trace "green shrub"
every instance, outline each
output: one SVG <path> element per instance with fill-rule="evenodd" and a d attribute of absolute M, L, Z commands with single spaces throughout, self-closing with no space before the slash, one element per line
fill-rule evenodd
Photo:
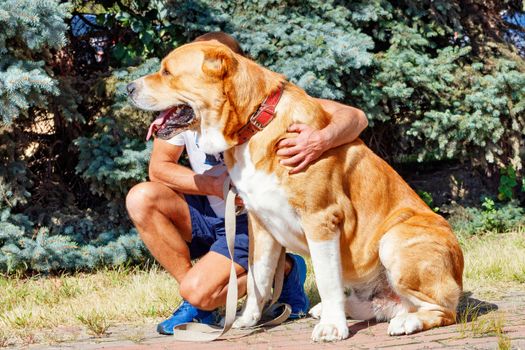
<path fill-rule="evenodd" d="M 439 211 L 439 207 L 434 206 L 434 200 L 431 193 L 430 193 L 426 191 L 416 191 L 416 192 L 419 196 L 434 212 L 438 212 Z"/>
<path fill-rule="evenodd" d="M 525 210 L 513 202 L 502 204 L 496 204 L 491 198 L 485 198 L 482 203 L 482 208 L 462 208 L 448 219 L 456 232 L 464 233 L 470 235 L 481 234 L 489 232 L 493 232 L 500 233 L 505 232 L 516 227 L 525 225 Z"/>
<path fill-rule="evenodd" d="M 518 186 L 516 170 L 511 166 L 500 169 L 500 181 L 498 189 L 498 200 L 510 200 L 515 198 L 515 192 Z"/>
<path fill-rule="evenodd" d="M 119 92 L 102 103 L 96 99 L 96 89 L 100 84 L 89 85 L 83 97 L 77 88 L 85 87 L 85 82 L 79 84 L 72 71 L 69 76 L 54 76 L 59 69 L 51 64 L 54 56 L 66 43 L 67 20 L 71 6 L 54 0 L 19 1 L 9 0 L 0 3 L 0 111 L 4 124 L 0 125 L 0 252 L 0 272 L 34 271 L 47 273 L 64 270 L 90 270 L 101 266 L 143 262 L 149 256 L 127 217 L 122 199 L 131 185 L 145 179 L 149 152 L 148 146 L 133 134 L 133 128 L 117 127 L 113 118 L 101 118 L 101 113 L 97 113 L 93 129 L 87 121 L 93 122 L 86 110 L 91 103 L 103 111 L 105 106 L 125 100 L 122 90 L 124 83 L 116 78 L 114 83 Z M 75 138 L 80 149 L 78 159 L 72 144 Z M 78 102 L 83 104 L 85 116 L 80 114 Z M 78 129 L 83 130 L 82 137 L 78 137 Z M 75 166 L 80 177 L 74 177 Z M 116 104 L 114 111 L 118 111 L 120 107 Z"/>
<path fill-rule="evenodd" d="M 127 82 L 157 69 L 160 58 L 169 50 L 207 31 L 222 30 L 234 35 L 255 61 L 283 74 L 314 96 L 335 99 L 361 108 L 367 113 L 371 126 L 365 137 L 371 147 L 390 160 L 404 159 L 453 159 L 471 163 L 487 174 L 502 170 L 499 198 L 507 200 L 518 192 L 518 183 L 523 181 L 523 159 L 519 152 L 524 146 L 525 64 L 505 35 L 506 26 L 500 13 L 512 14 L 523 8 L 523 1 L 485 1 L 481 7 L 477 1 L 426 0 L 422 1 L 359 0 L 342 2 L 314 0 L 214 1 L 209 0 L 168 2 L 156 1 L 109 1 L 7 0 L 0 2 L 0 110 L 3 122 L 0 131 L 0 271 L 27 270 L 49 272 L 60 270 L 92 269 L 105 264 L 111 265 L 142 261 L 148 257 L 125 212 L 124 195 L 132 185 L 146 179 L 150 147 L 143 139 L 152 115 L 135 109 L 128 104 L 125 88 Z M 71 11 L 97 13 L 96 31 L 112 34 L 116 40 L 109 66 L 87 68 L 78 64 L 76 55 L 87 49 L 85 40 L 72 36 L 68 25 Z M 464 212 L 470 218 L 466 231 L 503 230 L 522 221 L 517 219 L 522 210 L 510 204 L 502 207 L 486 203 L 484 209 L 469 209 Z"/>

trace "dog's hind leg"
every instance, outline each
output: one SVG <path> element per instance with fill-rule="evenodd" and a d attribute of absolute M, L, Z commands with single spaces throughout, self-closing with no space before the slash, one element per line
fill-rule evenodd
<path fill-rule="evenodd" d="M 265 304 L 271 298 L 271 290 L 280 254 L 282 247 L 265 228 L 260 222 L 258 218 L 253 215 L 249 214 L 249 232 L 250 236 L 249 257 L 249 266 L 247 282 L 247 298 L 240 317 L 236 319 L 233 325 L 234 328 L 250 327 L 256 325 L 262 315 L 262 310 Z"/>
<path fill-rule="evenodd" d="M 316 325 L 312 333 L 312 340 L 317 341 L 328 341 L 341 340 L 348 337 L 349 333 L 344 310 L 344 304 L 345 298 L 344 293 L 340 247 L 340 234 L 339 225 L 341 217 L 337 208 L 329 208 L 313 213 L 302 216 L 302 223 L 306 236 L 314 270 L 316 282 L 322 302 L 322 308 L 320 318 L 320 323 Z"/>
<path fill-rule="evenodd" d="M 394 292 L 399 296 L 404 307 L 389 321 L 388 334 L 392 335 L 409 334 L 440 326 L 445 326 L 455 323 L 456 309 L 462 288 L 463 257 L 456 238 L 446 223 L 440 225 L 438 219 L 433 218 L 429 215 L 422 215 L 413 217 L 406 221 L 391 228 L 381 239 L 379 253 L 382 264 L 385 266 L 388 278 Z"/>

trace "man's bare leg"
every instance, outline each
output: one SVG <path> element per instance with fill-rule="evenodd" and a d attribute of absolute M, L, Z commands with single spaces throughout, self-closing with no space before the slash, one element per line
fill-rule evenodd
<path fill-rule="evenodd" d="M 199 309 L 210 310 L 225 304 L 227 288 L 229 277 L 231 260 L 220 254 L 211 252 L 204 256 L 192 267 L 188 245 L 192 236 L 189 208 L 182 195 L 159 183 L 146 182 L 137 185 L 130 190 L 126 199 L 126 205 L 130 216 L 147 248 L 155 258 L 180 284 L 180 293 L 183 298 Z M 246 272 L 242 266 L 235 264 L 239 279 L 238 280 L 239 296 L 243 296 L 246 291 Z"/>
<path fill-rule="evenodd" d="M 210 251 L 196 262 L 192 269 L 185 276 L 180 285 L 180 293 L 182 297 L 193 305 L 198 305 L 199 308 L 205 310 L 213 310 L 218 307 L 226 305 L 226 300 L 230 270 L 231 260 L 223 255 L 213 251 Z M 238 278 L 238 294 L 240 298 L 246 294 L 247 274 L 245 269 L 241 265 L 234 263 Z"/>
<path fill-rule="evenodd" d="M 191 268 L 191 261 L 187 242 L 191 241 L 192 236 L 189 209 L 182 195 L 159 183 L 151 182 L 146 182 L 134 186 L 129 192 L 126 199 L 126 205 L 130 216 L 147 248 L 159 263 L 180 283 L 186 274 Z"/>

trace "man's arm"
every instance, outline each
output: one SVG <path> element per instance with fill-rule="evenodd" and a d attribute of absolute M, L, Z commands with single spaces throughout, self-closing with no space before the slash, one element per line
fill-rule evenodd
<path fill-rule="evenodd" d="M 281 160 L 281 164 L 295 167 L 289 172 L 292 174 L 302 171 L 309 164 L 318 158 L 326 151 L 335 147 L 354 141 L 367 126 L 368 122 L 364 112 L 356 108 L 333 101 L 324 99 L 316 99 L 321 105 L 326 112 L 332 115 L 332 121 L 324 128 L 320 130 L 316 129 L 304 124 L 294 124 L 289 127 L 288 131 L 298 133 L 297 137 L 284 139 L 278 143 L 277 156 L 288 157 Z"/>
<path fill-rule="evenodd" d="M 159 182 L 179 192 L 188 194 L 211 195 L 223 198 L 223 183 L 228 175 L 226 171 L 219 176 L 212 176 L 205 174 L 197 174 L 188 168 L 177 163 L 184 149 L 184 146 L 176 146 L 159 139 L 155 139 L 149 167 L 149 177 L 152 182 Z"/>

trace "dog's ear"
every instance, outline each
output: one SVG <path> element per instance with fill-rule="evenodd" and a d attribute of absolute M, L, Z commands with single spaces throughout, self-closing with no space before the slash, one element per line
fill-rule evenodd
<path fill-rule="evenodd" d="M 222 79 L 229 75 L 236 69 L 238 61 L 235 57 L 235 55 L 232 51 L 225 47 L 215 47 L 213 48 L 207 48 L 204 52 L 204 60 L 202 66 L 202 71 L 207 75 Z"/>

